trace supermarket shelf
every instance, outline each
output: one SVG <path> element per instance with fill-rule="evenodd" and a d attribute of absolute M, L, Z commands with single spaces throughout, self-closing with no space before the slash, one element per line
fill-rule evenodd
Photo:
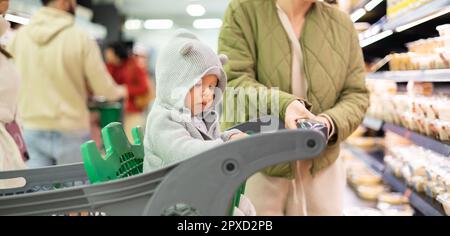
<path fill-rule="evenodd" d="M 354 146 L 350 144 L 344 144 L 344 148 L 350 151 L 353 155 L 357 157 L 364 162 L 373 170 L 377 173 L 381 175 L 383 174 L 385 166 L 384 167 L 383 158 L 385 157 L 381 156 L 372 154 L 372 155 L 360 148 Z"/>
<path fill-rule="evenodd" d="M 369 61 L 375 58 L 381 58 L 393 52 L 406 52 L 407 50 L 405 44 L 411 42 L 421 39 L 437 36 L 436 26 L 449 23 L 450 21 L 450 0 L 435 0 L 403 14 L 395 18 L 382 23 L 378 26 L 381 28 L 378 34 L 372 36 L 364 39 L 359 42 L 362 46 L 365 58 L 368 58 Z"/>
<path fill-rule="evenodd" d="M 361 149 L 345 143 L 344 147 L 349 150 L 358 158 L 364 162 L 372 169 L 383 177 L 384 182 L 390 186 L 393 191 L 402 193 L 409 196 L 410 204 L 418 211 L 422 214 L 426 216 L 445 216 L 444 210 L 440 204 L 435 200 L 425 195 L 426 194 L 419 193 L 409 188 L 404 180 L 397 178 L 389 168 L 385 167 L 382 161 L 379 156 L 373 155 L 370 154 Z"/>
<path fill-rule="evenodd" d="M 358 22 L 366 22 L 372 24 L 376 23 L 378 20 L 386 14 L 386 4 L 387 6 L 386 0 L 383 0 L 379 1 L 375 0 L 375 2 L 372 2 L 373 0 L 360 0 L 359 3 L 354 6 L 351 10 L 350 16 L 351 15 L 352 16 L 355 12 L 360 11 L 364 8 L 365 12 L 357 21 Z M 373 8 L 369 11 L 368 11 L 366 7 L 370 1 Z M 376 3 L 376 5 L 373 4 Z"/>
<path fill-rule="evenodd" d="M 422 19 L 426 19 L 426 17 L 445 9 L 450 9 L 448 6 L 450 5 L 450 0 L 436 0 L 431 2 L 417 8 L 409 12 L 403 14 L 399 16 L 395 19 L 384 24 L 383 27 L 384 30 L 395 30 L 402 26 L 415 22 Z"/>
<path fill-rule="evenodd" d="M 390 131 L 395 133 L 403 137 L 408 139 L 417 145 L 433 151 L 437 153 L 438 153 L 450 158 L 450 145 L 441 142 L 433 139 L 414 132 L 402 127 L 389 123 L 385 123 L 383 126 L 384 131 Z"/>
<path fill-rule="evenodd" d="M 377 131 L 380 130 L 380 126 L 382 126 L 383 130 L 392 132 L 397 134 L 411 141 L 416 145 L 423 147 L 450 158 L 450 145 L 412 131 L 394 124 L 384 122 L 378 119 L 366 116 L 363 122 L 363 126 Z"/>
<path fill-rule="evenodd" d="M 364 8 L 364 7 L 367 3 L 371 1 L 372 0 L 360 0 L 358 4 L 354 7 L 353 8 L 351 11 L 351 13 L 354 13 L 354 11 L 360 8 Z"/>
<path fill-rule="evenodd" d="M 367 75 L 367 79 L 389 80 L 401 83 L 402 82 L 414 81 L 423 82 L 450 82 L 450 69 L 440 69 L 436 70 L 430 70 L 408 71 L 391 71 L 371 73 Z"/>
<path fill-rule="evenodd" d="M 366 115 L 363 121 L 363 126 L 364 126 L 371 129 L 375 131 L 379 131 L 382 127 L 383 125 L 383 121 L 378 119 L 377 119 L 367 116 Z"/>
<path fill-rule="evenodd" d="M 435 200 L 429 197 L 422 193 L 419 193 L 409 188 L 404 180 L 397 178 L 389 168 L 386 169 L 383 175 L 383 179 L 386 183 L 390 185 L 394 191 L 404 193 L 409 196 L 410 204 L 424 215 L 427 216 L 445 216 L 445 212 L 441 205 Z"/>

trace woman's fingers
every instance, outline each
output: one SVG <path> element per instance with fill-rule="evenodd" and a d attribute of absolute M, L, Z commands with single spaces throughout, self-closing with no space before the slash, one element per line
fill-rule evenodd
<path fill-rule="evenodd" d="M 286 121 L 286 128 L 289 129 L 297 129 L 297 121 L 303 117 L 300 116 L 293 116 L 289 117 Z"/>

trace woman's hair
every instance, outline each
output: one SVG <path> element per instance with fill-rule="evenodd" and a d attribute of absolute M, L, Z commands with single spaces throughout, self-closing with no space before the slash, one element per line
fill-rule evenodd
<path fill-rule="evenodd" d="M 130 52 L 128 48 L 124 43 L 120 42 L 113 42 L 115 43 L 111 43 L 106 47 L 113 50 L 117 57 L 119 57 L 119 59 L 123 61 L 124 60 L 128 59 L 130 56 Z"/>

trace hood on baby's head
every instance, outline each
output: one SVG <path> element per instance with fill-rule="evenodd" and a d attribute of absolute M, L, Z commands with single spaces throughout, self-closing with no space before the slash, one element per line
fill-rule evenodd
<path fill-rule="evenodd" d="M 206 75 L 212 74 L 217 76 L 218 80 L 218 87 L 221 91 L 221 94 L 215 97 L 214 106 L 222 100 L 222 95 L 225 90 L 227 79 L 224 71 L 223 66 L 227 61 L 226 55 L 217 55 L 211 48 L 201 41 L 192 33 L 186 30 L 182 29 L 177 31 L 173 37 L 168 41 L 159 54 L 156 65 L 156 91 L 157 101 L 163 105 L 168 106 L 175 109 L 184 108 L 184 101 L 187 94 L 194 85 Z"/>

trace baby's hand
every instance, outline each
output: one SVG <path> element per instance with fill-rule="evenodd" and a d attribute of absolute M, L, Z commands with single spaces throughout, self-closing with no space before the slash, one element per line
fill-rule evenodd
<path fill-rule="evenodd" d="M 241 132 L 242 133 L 238 133 L 231 136 L 229 140 L 230 140 L 230 141 L 244 138 L 248 136 L 248 134 Z"/>

